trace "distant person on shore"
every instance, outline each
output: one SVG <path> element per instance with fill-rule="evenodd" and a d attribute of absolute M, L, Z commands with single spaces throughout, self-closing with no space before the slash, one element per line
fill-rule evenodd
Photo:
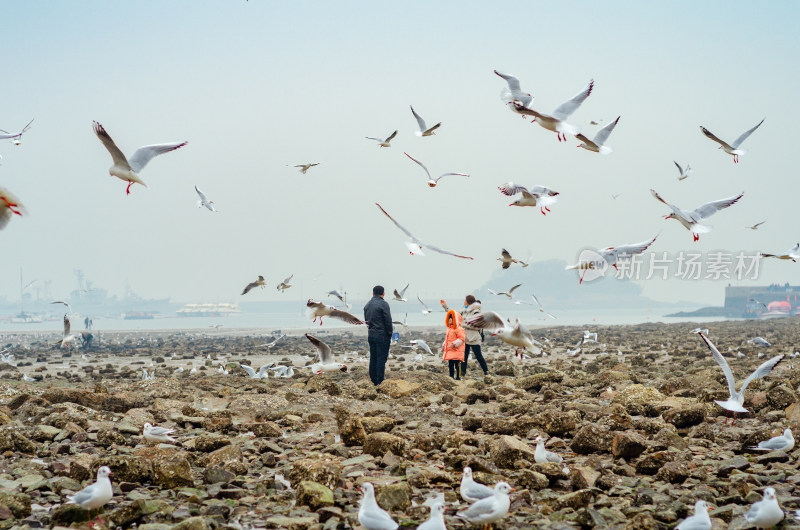
<path fill-rule="evenodd" d="M 373 298 L 364 306 L 364 319 L 368 328 L 368 341 L 370 352 L 369 375 L 373 384 L 377 386 L 384 380 L 385 368 L 388 357 L 393 328 L 389 304 L 384 299 L 385 292 L 383 286 L 377 285 L 373 288 Z"/>
<path fill-rule="evenodd" d="M 445 339 L 442 345 L 443 359 L 448 362 L 449 376 L 459 381 L 461 378 L 461 366 L 464 360 L 465 342 L 465 331 L 461 325 L 462 319 L 461 314 L 453 310 L 449 310 L 446 315 L 446 323 L 447 331 Z"/>
<path fill-rule="evenodd" d="M 488 375 L 488 366 L 481 352 L 482 330 L 464 324 L 465 337 L 466 346 L 464 352 L 464 358 L 461 367 L 461 374 L 466 375 L 469 354 L 471 350 L 474 355 L 485 375 Z M 465 297 L 464 306 L 463 310 L 460 312 L 464 322 L 482 312 L 481 302 L 470 294 Z M 442 307 L 447 311 L 450 310 L 445 301 L 441 300 Z"/>

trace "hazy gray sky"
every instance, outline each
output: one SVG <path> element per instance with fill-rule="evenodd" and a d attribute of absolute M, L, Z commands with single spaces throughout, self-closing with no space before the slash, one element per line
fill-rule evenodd
<path fill-rule="evenodd" d="M 487 2 L 192 2 L 21 2 L 5 4 L 4 99 L 0 128 L 14 131 L 36 118 L 21 146 L 0 142 L 0 184 L 19 196 L 28 211 L 1 231 L 0 296 L 18 299 L 20 266 L 29 279 L 52 280 L 54 296 L 65 296 L 76 286 L 72 269 L 80 268 L 97 284 L 121 295 L 126 279 L 139 295 L 186 301 L 236 301 L 243 286 L 263 273 L 269 288 L 248 294 L 255 300 L 316 297 L 339 285 L 362 297 L 378 281 L 390 289 L 412 283 L 408 294 L 430 297 L 458 294 L 484 282 L 497 267 L 500 248 L 535 261 L 556 258 L 574 262 L 581 249 L 641 241 L 661 232 L 654 251 L 785 251 L 798 240 L 796 154 L 792 139 L 799 120 L 797 2 L 596 2 L 491 4 Z M 513 73 L 535 98 L 533 106 L 548 113 L 595 78 L 595 91 L 570 120 L 592 136 L 591 119 L 622 117 L 608 143 L 616 150 L 608 157 L 584 151 L 508 111 L 498 97 L 504 83 L 492 69 Z M 187 147 L 155 159 L 141 174 L 149 188 L 135 186 L 127 197 L 124 183 L 108 175 L 111 158 L 91 130 L 92 119 L 101 122 L 126 155 L 144 144 L 188 140 Z M 743 201 L 709 220 L 714 229 L 697 243 L 647 191 L 652 186 L 671 202 L 688 209 L 745 191 Z M 643 281 L 645 294 L 658 299 L 721 302 L 724 282 Z M 535 208 L 511 208 L 495 187 L 507 181 L 551 186 L 562 194 L 546 218 Z M 476 258 L 472 262 L 430 253 L 426 258 L 409 256 L 403 235 L 375 207 L 376 200 L 421 240 Z M 749 152 L 737 165 L 699 132 L 701 124 L 729 142 L 766 116 L 765 124 L 744 143 Z M 759 283 L 798 281 L 797 264 L 764 261 Z M 402 154 L 407 151 L 434 172 L 469 172 L 470 179 L 454 177 L 429 190 L 420 168 Z M 430 123 L 443 122 L 436 137 L 417 138 L 409 103 Z M 195 208 L 195 184 L 215 201 L 219 214 Z M 694 175 L 680 183 L 672 160 L 693 165 Z M 280 295 L 273 286 L 294 272 L 296 288 Z M 400 131 L 389 150 L 363 137 L 384 136 Z M 305 175 L 285 165 L 322 162 Z M 767 219 L 757 232 L 743 227 Z"/>

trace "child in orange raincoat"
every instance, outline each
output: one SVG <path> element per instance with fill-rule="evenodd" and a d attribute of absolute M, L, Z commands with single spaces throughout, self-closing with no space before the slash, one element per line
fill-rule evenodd
<path fill-rule="evenodd" d="M 448 362 L 449 373 L 452 378 L 460 381 L 461 369 L 461 364 L 464 360 L 465 344 L 465 331 L 462 327 L 462 315 L 454 310 L 449 310 L 446 315 L 446 319 L 447 333 L 442 348 L 443 354 L 443 359 Z"/>

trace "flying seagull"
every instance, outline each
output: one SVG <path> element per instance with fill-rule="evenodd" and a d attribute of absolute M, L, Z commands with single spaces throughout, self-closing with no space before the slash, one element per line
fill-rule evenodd
<path fill-rule="evenodd" d="M 800 243 L 797 243 L 790 249 L 782 254 L 778 254 L 760 253 L 760 257 L 766 258 L 771 257 L 781 260 L 790 260 L 796 262 L 800 258 L 800 254 L 797 253 L 800 252 Z"/>
<path fill-rule="evenodd" d="M 762 221 L 750 226 L 744 228 L 748 228 L 752 230 L 757 230 L 759 226 L 765 223 L 765 221 Z"/>
<path fill-rule="evenodd" d="M 196 204 L 198 208 L 204 207 L 213 212 L 217 212 L 213 206 L 214 202 L 208 200 L 206 196 L 195 186 L 195 190 L 199 198 Z"/>
<path fill-rule="evenodd" d="M 242 295 L 246 294 L 252 289 L 259 286 L 263 289 L 265 286 L 265 281 L 263 276 L 259 275 L 257 280 L 248 284 L 243 290 L 241 294 Z"/>
<path fill-rule="evenodd" d="M 525 187 L 517 185 L 512 182 L 507 182 L 497 188 L 506 196 L 513 196 L 519 193 L 523 194 L 521 198 L 508 205 L 521 207 L 530 206 L 540 206 L 540 212 L 544 215 L 550 211 L 549 206 L 555 204 L 558 199 L 557 197 L 560 193 L 544 186 L 534 186 L 529 189 Z"/>
<path fill-rule="evenodd" d="M 543 345 L 534 339 L 533 335 L 523 326 L 518 318 L 513 326 L 512 326 L 497 313 L 490 311 L 480 313 L 468 319 L 465 324 L 475 328 L 482 329 L 493 330 L 492 335 L 498 336 L 502 340 L 508 344 L 517 347 L 515 354 L 519 354 L 519 349 L 528 350 L 534 350 L 535 345 L 540 347 Z"/>
<path fill-rule="evenodd" d="M 592 269 L 602 271 L 605 266 L 611 266 L 618 270 L 617 263 L 620 259 L 625 259 L 637 254 L 641 254 L 654 243 L 658 236 L 656 236 L 650 240 L 643 241 L 638 243 L 613 246 L 607 247 L 596 251 L 596 254 L 603 259 L 605 263 L 594 260 L 582 260 L 574 265 L 567 266 L 565 270 L 583 270 L 579 284 L 582 283 L 586 271 Z"/>
<path fill-rule="evenodd" d="M 332 306 L 329 306 L 321 302 L 316 302 L 310 299 L 307 302 L 307 312 L 309 317 L 313 317 L 313 322 L 316 322 L 318 317 L 320 320 L 320 325 L 321 327 L 323 317 L 329 316 L 332 318 L 336 318 L 350 324 L 357 325 L 363 325 L 365 322 L 359 319 L 353 315 L 345 311 L 340 310 Z"/>
<path fill-rule="evenodd" d="M 289 288 L 293 287 L 290 283 L 293 277 L 293 273 L 276 286 L 277 290 L 281 291 L 282 292 Z"/>
<path fill-rule="evenodd" d="M 512 257 L 506 249 L 501 249 L 501 257 L 496 259 L 502 262 L 501 265 L 502 269 L 508 269 L 512 263 L 517 263 L 518 261 Z"/>
<path fill-rule="evenodd" d="M 318 352 L 319 362 L 312 364 L 310 368 L 313 374 L 319 374 L 323 372 L 338 371 L 346 372 L 348 370 L 346 365 L 334 362 L 334 357 L 331 348 L 325 343 L 319 339 L 307 333 L 305 335 L 308 340 L 314 345 Z"/>
<path fill-rule="evenodd" d="M 731 144 L 729 144 L 720 139 L 703 126 L 700 126 L 701 132 L 710 139 L 720 144 L 719 149 L 723 149 L 727 153 L 733 156 L 734 163 L 738 163 L 738 159 L 739 155 L 744 155 L 748 151 L 738 148 L 764 121 L 764 118 L 758 124 L 742 134 Z"/>
<path fill-rule="evenodd" d="M 523 284 L 516 284 L 507 291 L 500 292 L 496 292 L 490 289 L 488 289 L 489 293 L 495 295 L 502 295 L 506 296 L 510 299 L 513 298 L 513 292 Z"/>
<path fill-rule="evenodd" d="M 392 134 L 385 139 L 378 138 L 372 137 L 365 137 L 368 139 L 373 140 L 379 142 L 379 147 L 383 148 L 384 147 L 391 147 L 390 143 L 392 139 L 394 139 L 398 133 L 396 129 Z"/>
<path fill-rule="evenodd" d="M 508 86 L 502 89 L 500 95 L 501 100 L 505 103 L 508 108 L 514 112 L 521 114 L 517 109 L 515 105 L 520 105 L 528 109 L 533 100 L 533 96 L 529 93 L 521 91 L 520 83 L 518 78 L 512 75 L 502 73 L 494 69 L 495 74 L 506 80 Z M 526 116 L 522 115 L 523 119 Z"/>
<path fill-rule="evenodd" d="M 319 165 L 321 163 L 309 163 L 307 164 L 301 164 L 295 165 L 292 167 L 294 167 L 300 168 L 300 172 L 305 175 L 307 171 L 312 167 Z"/>
<path fill-rule="evenodd" d="M 126 194 L 130 194 L 130 188 L 135 182 L 147 187 L 145 183 L 140 179 L 139 174 L 153 157 L 178 149 L 188 144 L 186 141 L 182 142 L 147 145 L 137 149 L 129 161 L 100 123 L 93 121 L 94 132 L 111 155 L 113 164 L 109 169 L 109 174 L 127 182 Z"/>
<path fill-rule="evenodd" d="M 13 144 L 17 146 L 21 145 L 21 139 L 23 134 L 28 131 L 31 125 L 34 120 L 32 119 L 20 132 L 12 134 L 0 129 L 0 132 L 5 133 L 0 135 L 0 140 L 5 139 L 11 139 Z"/>
<path fill-rule="evenodd" d="M 692 170 L 690 164 L 687 164 L 685 168 L 682 168 L 678 162 L 674 160 L 674 163 L 677 168 L 679 172 L 679 176 L 678 179 L 679 181 L 684 180 L 689 177 Z"/>
<path fill-rule="evenodd" d="M 473 260 L 473 258 L 471 257 L 456 254 L 425 243 L 418 239 L 391 217 L 382 207 L 378 202 L 376 204 L 384 215 L 390 219 L 397 227 L 412 240 L 405 243 L 411 255 L 425 255 L 421 250 L 425 248 L 438 253 L 454 256 L 459 258 Z"/>
<path fill-rule="evenodd" d="M 435 135 L 435 130 L 441 126 L 441 121 L 432 127 L 428 128 L 425 122 L 421 116 L 412 108 L 414 107 L 410 105 L 411 111 L 417 122 L 420 129 L 414 133 L 418 136 L 428 136 Z"/>
<path fill-rule="evenodd" d="M 605 155 L 609 154 L 614 150 L 610 147 L 605 145 L 605 143 L 619 121 L 620 117 L 619 115 L 614 121 L 609 123 L 598 131 L 593 139 L 589 140 L 586 136 L 580 133 L 576 135 L 576 139 L 580 140 L 582 143 L 578 146 L 590 151 L 597 152 Z"/>
<path fill-rule="evenodd" d="M 593 89 L 594 82 L 592 79 L 586 88 L 558 107 L 553 111 L 552 115 L 545 114 L 518 104 L 514 104 L 518 113 L 534 116 L 532 122 L 536 122 L 542 127 L 551 131 L 556 132 L 559 141 L 566 141 L 566 134 L 576 135 L 580 132 L 579 128 L 567 123 L 565 120 L 576 111 L 581 104 L 589 97 Z"/>
<path fill-rule="evenodd" d="M 404 298 L 405 293 L 408 288 L 410 284 L 407 284 L 403 289 L 398 292 L 398 290 L 394 288 L 393 297 L 394 295 L 394 300 L 399 301 L 405 302 L 408 300 Z"/>
<path fill-rule="evenodd" d="M 667 202 L 654 190 L 650 189 L 652 195 L 658 200 L 669 207 L 673 212 L 664 218 L 667 219 L 676 219 L 688 230 L 692 232 L 694 241 L 698 241 L 701 233 L 707 233 L 713 229 L 709 226 L 699 224 L 702 220 L 711 216 L 718 211 L 734 204 L 742 198 L 744 192 L 736 196 L 710 202 L 702 205 L 692 211 L 685 211 Z"/>
<path fill-rule="evenodd" d="M 19 200 L 4 188 L 0 187 L 0 231 L 8 224 L 12 217 L 12 213 L 21 217 L 24 210 L 24 207 Z"/>
<path fill-rule="evenodd" d="M 428 177 L 428 184 L 430 188 L 436 187 L 440 179 L 446 176 L 450 176 L 452 175 L 469 177 L 468 174 L 454 172 L 450 172 L 442 174 L 434 179 L 425 165 L 420 162 L 407 153 L 404 152 L 405 155 L 420 166 L 421 166 L 426 173 Z"/>
<path fill-rule="evenodd" d="M 762 378 L 769 374 L 775 367 L 785 356 L 785 354 L 781 354 L 770 359 L 762 364 L 752 373 L 746 379 L 737 393 L 736 389 L 734 376 L 726 360 L 721 354 L 714 344 L 702 333 L 698 333 L 711 352 L 715 361 L 719 364 L 723 371 L 728 385 L 729 397 L 726 401 L 714 401 L 725 410 L 733 412 L 733 421 L 731 425 L 735 424 L 736 413 L 745 413 L 749 411 L 743 407 L 744 399 L 744 393 L 749 383 L 756 379 Z M 726 413 L 726 424 L 727 422 L 727 412 Z"/>
<path fill-rule="evenodd" d="M 264 378 L 265 379 L 269 377 L 268 372 L 274 365 L 274 363 L 264 364 L 266 365 L 261 366 L 257 372 L 251 367 L 240 363 L 239 366 L 247 373 L 249 378 L 258 379 Z"/>
<path fill-rule="evenodd" d="M 69 313 L 72 313 L 72 310 L 70 305 L 68 302 L 62 301 L 58 300 L 60 301 L 54 301 L 50 303 L 51 305 L 54 304 L 60 304 L 64 305 L 67 309 Z"/>

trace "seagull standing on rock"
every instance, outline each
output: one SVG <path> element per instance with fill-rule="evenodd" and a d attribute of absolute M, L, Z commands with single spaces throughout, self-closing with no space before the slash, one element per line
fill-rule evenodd
<path fill-rule="evenodd" d="M 791 429 L 787 428 L 781 436 L 777 436 L 761 442 L 757 446 L 749 448 L 752 450 L 773 451 L 790 451 L 794 448 L 795 440 Z"/>
<path fill-rule="evenodd" d="M 482 499 L 490 497 L 494 494 L 494 490 L 486 485 L 477 482 L 473 479 L 472 470 L 469 466 L 464 468 L 460 488 L 460 494 L 462 498 L 468 502 L 473 503 Z"/>
<path fill-rule="evenodd" d="M 764 489 L 763 500 L 757 502 L 753 504 L 748 512 L 744 516 L 749 523 L 753 524 L 758 528 L 770 528 L 780 522 L 785 516 L 777 501 L 775 489 L 770 486 Z"/>
<path fill-rule="evenodd" d="M 363 495 L 358 514 L 358 521 L 368 530 L 397 530 L 398 524 L 393 520 L 389 514 L 378 505 L 375 497 L 373 484 L 366 482 L 359 488 Z"/>
<path fill-rule="evenodd" d="M 150 423 L 145 423 L 143 429 L 143 437 L 147 440 L 153 442 L 161 442 L 168 443 L 173 442 L 176 440 L 168 435 L 172 434 L 176 430 L 151 425 Z"/>
<path fill-rule="evenodd" d="M 708 512 L 709 510 L 709 505 L 703 500 L 698 500 L 695 505 L 694 515 L 688 517 L 675 527 L 675 530 L 710 530 L 712 527 L 712 523 Z"/>
<path fill-rule="evenodd" d="M 106 504 L 113 496 L 113 492 L 111 482 L 109 477 L 113 474 L 108 466 L 103 466 L 98 469 L 96 482 L 88 486 L 71 496 L 68 496 L 69 503 L 77 504 L 89 511 L 90 518 L 92 510 L 100 508 Z"/>
<path fill-rule="evenodd" d="M 444 517 L 445 507 L 443 503 L 434 503 L 430 508 L 430 515 L 429 519 L 417 527 L 417 530 L 446 530 Z"/>
<path fill-rule="evenodd" d="M 557 463 L 562 463 L 563 459 L 560 455 L 546 450 L 545 447 L 545 443 L 543 437 L 537 436 L 535 440 L 537 446 L 535 451 L 534 458 L 536 463 L 544 463 L 548 462 Z"/>
<path fill-rule="evenodd" d="M 467 520 L 472 523 L 476 523 L 487 524 L 490 529 L 493 523 L 505 517 L 510 507 L 510 500 L 508 494 L 514 490 L 507 482 L 498 482 L 494 488 L 493 495 L 477 501 L 465 510 L 457 513 L 456 516 Z"/>

